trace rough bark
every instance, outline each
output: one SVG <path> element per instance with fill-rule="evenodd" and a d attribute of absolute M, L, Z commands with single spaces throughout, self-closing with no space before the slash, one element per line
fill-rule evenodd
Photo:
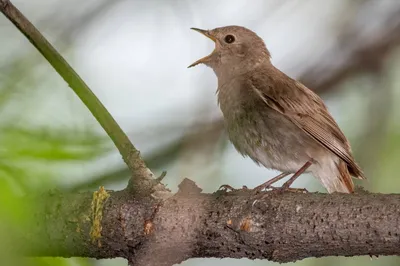
<path fill-rule="evenodd" d="M 46 256 L 109 258 L 121 257 L 126 258 L 134 265 L 171 265 L 193 258 L 238 258 L 263 259 L 278 262 L 291 262 L 310 257 L 376 255 L 400 255 L 400 194 L 375 194 L 362 191 L 351 195 L 345 194 L 298 193 L 294 192 L 281 193 L 274 191 L 253 195 L 250 191 L 228 192 L 219 192 L 212 194 L 204 194 L 190 181 L 186 180 L 181 185 L 179 192 L 162 204 L 151 197 L 135 198 L 127 191 L 111 192 L 104 205 L 100 210 L 103 214 L 99 234 L 94 237 L 92 233 L 96 218 L 93 213 L 94 196 L 90 193 L 71 194 L 53 193 L 45 194 L 38 198 L 40 207 L 33 216 L 34 221 L 29 233 L 21 236 L 27 248 L 27 255 Z"/>

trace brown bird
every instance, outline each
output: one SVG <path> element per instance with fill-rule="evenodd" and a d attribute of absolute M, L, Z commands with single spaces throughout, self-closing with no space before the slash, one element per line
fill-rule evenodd
<path fill-rule="evenodd" d="M 238 26 L 227 26 L 208 30 L 191 28 L 201 33 L 215 42 L 215 48 L 212 53 L 189 66 L 189 68 L 202 63 L 212 68 L 218 79 L 218 103 L 223 114 L 225 126 L 230 140 L 238 152 L 269 169 L 274 169 L 283 173 L 255 188 L 260 189 L 271 188 L 272 184 L 290 174 L 295 173 L 280 189 L 288 189 L 295 179 L 303 173 L 311 172 L 322 184 L 329 193 L 336 192 L 351 193 L 355 190 L 352 178 L 365 179 L 362 171 L 355 161 L 348 141 L 331 115 L 320 97 L 301 83 L 289 77 L 274 66 L 271 62 L 271 56 L 262 39 L 255 33 L 248 29 Z"/>

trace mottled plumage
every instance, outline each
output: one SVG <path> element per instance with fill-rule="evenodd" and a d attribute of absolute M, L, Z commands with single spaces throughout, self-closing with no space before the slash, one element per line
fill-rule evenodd
<path fill-rule="evenodd" d="M 196 29 L 214 41 L 216 45 L 215 50 L 208 56 L 197 61 L 191 66 L 203 63 L 212 68 L 218 79 L 218 100 L 224 119 L 229 138 L 237 150 L 244 156 L 248 156 L 258 164 L 270 169 L 278 170 L 284 173 L 295 173 L 309 161 L 309 167 L 304 172 L 310 172 L 319 179 L 329 193 L 336 192 L 353 193 L 354 187 L 351 176 L 364 179 L 363 173 L 354 160 L 349 143 L 345 136 L 329 113 L 325 105 L 319 96 L 297 81 L 291 78 L 272 65 L 269 52 L 262 39 L 253 32 L 245 28 L 237 26 L 228 26 L 207 31 Z"/>

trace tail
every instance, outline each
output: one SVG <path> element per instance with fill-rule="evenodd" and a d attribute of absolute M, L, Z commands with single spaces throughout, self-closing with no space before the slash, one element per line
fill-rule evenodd
<path fill-rule="evenodd" d="M 349 193 L 353 193 L 354 191 L 354 184 L 352 178 L 352 177 L 349 172 L 348 166 L 344 161 L 340 160 L 338 164 L 337 162 L 337 166 L 339 174 L 338 176 L 340 184 L 340 190 L 335 190 L 338 192 Z"/>
<path fill-rule="evenodd" d="M 320 180 L 323 186 L 327 189 L 328 193 L 338 192 L 343 193 L 354 193 L 354 184 L 347 165 L 345 162 L 339 159 L 340 160 L 333 161 L 333 160 L 326 164 L 315 172 L 314 173 L 316 177 Z"/>

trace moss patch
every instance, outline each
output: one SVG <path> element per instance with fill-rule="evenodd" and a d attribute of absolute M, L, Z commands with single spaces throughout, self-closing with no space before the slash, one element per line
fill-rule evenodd
<path fill-rule="evenodd" d="M 90 232 L 90 237 L 92 241 L 92 243 L 96 243 L 97 241 L 98 246 L 101 247 L 101 242 L 100 242 L 102 227 L 101 223 L 103 215 L 103 207 L 105 202 L 110 195 L 104 188 L 102 185 L 97 192 L 96 190 L 93 194 L 93 197 L 91 205 L 91 216 L 92 224 Z"/>

